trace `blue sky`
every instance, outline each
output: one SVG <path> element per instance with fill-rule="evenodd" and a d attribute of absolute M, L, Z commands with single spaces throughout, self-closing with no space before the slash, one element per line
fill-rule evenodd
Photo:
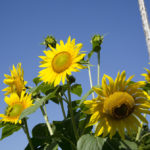
<path fill-rule="evenodd" d="M 77 43 L 83 43 L 83 48 L 81 50 L 89 52 L 92 48 L 90 43 L 91 37 L 95 34 L 105 34 L 104 42 L 103 42 L 101 54 L 101 78 L 104 73 L 115 78 L 118 71 L 126 70 L 128 77 L 134 74 L 136 75 L 133 81 L 143 80 L 143 78 L 139 75 L 144 72 L 144 67 L 150 68 L 148 64 L 148 54 L 138 6 L 137 0 L 117 0 L 113 1 L 107 0 L 75 0 L 77 1 L 69 0 L 57 0 L 53 1 L 47 0 L 16 0 L 12 1 L 8 0 L 1 0 L 0 3 L 0 64 L 0 103 L 1 101 L 0 113 L 4 113 L 5 107 L 3 92 L 1 90 L 6 87 L 3 83 L 4 77 L 4 73 L 9 74 L 9 68 L 11 69 L 13 64 L 16 66 L 18 62 L 21 62 L 24 70 L 24 79 L 29 82 L 27 84 L 33 86 L 32 79 L 38 75 L 39 70 L 39 60 L 38 56 L 43 55 L 44 46 L 40 45 L 40 44 L 47 35 L 52 34 L 58 41 L 62 40 L 66 41 L 69 35 L 73 38 L 75 38 Z M 27 140 L 22 130 L 7 138 L 0 142 L 0 148 L 4 150 L 14 149 L 17 150 L 23 150 L 27 144 Z M 76 77 L 78 83 L 82 83 L 83 89 L 83 95 L 88 91 L 90 87 L 87 70 L 84 70 L 79 73 L 72 74 Z M 50 120 L 60 120 L 63 118 L 59 107 L 52 103 L 48 104 L 47 109 Z M 44 122 L 40 110 L 30 116 L 29 123 L 30 132 L 34 126 L 39 123 Z M 94 65 L 92 68 L 93 85 L 96 85 L 96 77 L 97 73 L 96 60 L 96 56 L 95 54 L 90 62 Z M 146 1 L 146 6 L 150 6 L 150 1 Z M 150 8 L 147 13 L 150 14 Z M 78 97 L 73 96 L 74 99 Z"/>

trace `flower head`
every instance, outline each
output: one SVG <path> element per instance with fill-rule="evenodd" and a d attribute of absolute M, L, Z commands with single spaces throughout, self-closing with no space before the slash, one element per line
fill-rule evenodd
<path fill-rule="evenodd" d="M 147 99 L 147 95 L 140 87 L 144 85 L 146 83 L 141 81 L 134 83 L 130 83 L 130 82 L 133 77 L 133 76 L 129 77 L 126 81 L 126 75 L 124 70 L 122 73 L 118 73 L 117 77 L 115 81 L 110 77 L 106 75 L 103 76 L 102 83 L 102 88 L 93 88 L 94 91 L 98 94 L 97 98 L 91 100 L 87 100 L 83 103 L 87 106 L 88 110 L 84 112 L 91 115 L 91 117 L 89 122 L 87 126 L 89 126 L 93 125 L 97 123 L 97 125 L 95 133 L 96 136 L 103 134 L 103 138 L 104 137 L 109 134 L 110 138 L 118 131 L 121 137 L 124 138 L 124 133 L 125 129 L 129 135 L 133 130 L 137 131 L 138 126 L 141 126 L 140 121 L 142 121 L 146 123 L 148 123 L 146 119 L 142 116 L 142 113 L 146 113 L 150 114 L 149 107 L 150 109 L 150 103 Z M 106 79 L 108 79 L 109 83 L 108 85 Z"/>
<path fill-rule="evenodd" d="M 45 51 L 44 52 L 46 56 L 38 56 L 42 59 L 40 67 L 45 68 L 39 72 L 39 77 L 45 82 L 47 82 L 51 84 L 54 83 L 54 86 L 58 85 L 61 81 L 61 79 L 63 84 L 65 83 L 66 75 L 71 75 L 71 72 L 76 72 L 80 71 L 77 69 L 81 69 L 86 68 L 80 64 L 79 65 L 80 60 L 82 60 L 85 55 L 86 54 L 82 54 L 79 52 L 82 47 L 82 43 L 75 45 L 75 40 L 74 38 L 71 42 L 71 38 L 69 37 L 67 42 L 65 45 L 62 40 L 61 42 L 60 40 L 60 45 L 58 44 L 56 44 L 56 49 L 50 46 L 51 50 Z"/>
<path fill-rule="evenodd" d="M 2 90 L 7 92 L 5 94 L 5 95 L 9 95 L 11 93 L 15 92 L 20 96 L 22 91 L 25 90 L 25 86 L 27 83 L 27 81 L 24 81 L 24 73 L 22 68 L 21 67 L 21 63 L 18 63 L 17 68 L 15 68 L 14 64 L 11 71 L 10 69 L 11 75 L 12 76 L 5 74 L 3 75 L 7 78 L 3 81 L 7 86 L 8 84 L 8 87 Z"/>
<path fill-rule="evenodd" d="M 148 73 L 144 73 L 140 75 L 144 76 L 146 81 L 149 82 L 150 82 L 150 70 L 146 68 L 144 68 L 147 72 Z"/>
<path fill-rule="evenodd" d="M 29 107 L 33 105 L 32 102 L 31 98 L 31 94 L 29 95 L 24 93 L 26 92 L 22 91 L 20 98 L 16 93 L 12 93 L 11 92 L 10 97 L 8 97 L 6 96 L 4 100 L 5 100 L 5 101 L 8 105 L 7 110 L 6 108 L 5 114 L 0 114 L 0 116 L 2 119 L 0 121 L 14 123 L 16 124 L 17 123 L 20 116 L 23 111 L 24 110 Z M 21 120 L 19 120 L 19 123 L 21 123 Z"/>

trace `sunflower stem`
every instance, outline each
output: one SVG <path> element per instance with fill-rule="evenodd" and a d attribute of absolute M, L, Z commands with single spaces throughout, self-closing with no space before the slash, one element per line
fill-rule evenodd
<path fill-rule="evenodd" d="M 92 88 L 93 86 L 91 73 L 90 66 L 88 64 L 88 70 L 90 83 L 90 87 Z M 95 98 L 94 93 L 92 93 L 93 100 Z"/>
<path fill-rule="evenodd" d="M 138 127 L 138 132 L 136 137 L 136 141 L 139 141 L 141 135 L 142 129 L 144 123 L 142 121 L 141 123 L 141 127 Z M 144 114 L 145 119 L 146 118 L 146 114 Z"/>
<path fill-rule="evenodd" d="M 32 144 L 31 138 L 30 137 L 27 123 L 27 119 L 25 118 L 24 117 L 23 122 L 24 126 L 22 126 L 23 129 L 25 134 L 26 134 L 28 140 L 31 150 L 34 150 L 34 148 Z"/>
<path fill-rule="evenodd" d="M 100 85 L 100 51 L 96 54 L 98 55 L 98 59 L 97 72 L 97 85 Z"/>
<path fill-rule="evenodd" d="M 69 100 L 68 105 L 71 118 L 73 127 L 73 129 L 75 136 L 76 140 L 80 139 L 79 138 L 78 132 L 76 127 L 75 120 L 72 107 L 71 98 L 71 91 L 70 93 L 71 89 L 69 81 L 69 79 L 67 79 L 68 89 L 68 98 Z"/>
<path fill-rule="evenodd" d="M 48 119 L 46 108 L 45 103 L 44 105 L 40 107 L 42 113 L 46 123 L 48 130 L 50 134 L 51 137 L 53 135 L 53 131 Z M 43 107 L 44 107 L 44 108 L 43 109 Z"/>
<path fill-rule="evenodd" d="M 61 96 L 60 94 L 60 99 L 59 100 L 61 107 L 61 108 L 63 115 L 64 119 L 66 119 L 66 116 L 64 108 L 63 101 L 61 97 Z"/>

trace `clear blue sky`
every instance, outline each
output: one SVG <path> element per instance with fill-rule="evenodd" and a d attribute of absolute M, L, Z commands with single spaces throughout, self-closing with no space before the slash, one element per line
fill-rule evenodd
<path fill-rule="evenodd" d="M 101 76 L 105 73 L 115 78 L 118 71 L 126 70 L 127 74 L 127 77 L 134 74 L 136 75 L 134 79 L 136 81 L 144 79 L 139 75 L 144 72 L 144 67 L 150 68 L 148 64 L 148 54 L 143 30 L 137 0 L 117 0 L 113 1 L 107 0 L 75 0 L 77 1 L 69 0 L 20 0 L 1 0 L 0 3 L 0 64 L 0 113 L 4 113 L 5 108 L 6 106 L 3 100 L 4 98 L 2 90 L 6 86 L 3 84 L 4 76 L 3 74 L 9 74 L 9 68 L 11 68 L 13 64 L 17 65 L 18 62 L 21 62 L 24 70 L 24 79 L 29 82 L 27 84 L 33 86 L 32 79 L 37 76 L 40 69 L 38 68 L 40 59 L 38 57 L 39 55 L 43 55 L 44 46 L 39 45 L 47 35 L 50 34 L 54 35 L 58 42 L 62 40 L 66 41 L 69 35 L 73 38 L 76 38 L 77 43 L 83 43 L 83 50 L 88 52 L 91 48 L 90 40 L 93 35 L 97 33 L 102 34 L 106 34 L 102 48 L 101 55 Z M 7 138 L 0 142 L 0 149 L 5 150 L 13 149 L 16 150 L 23 150 L 27 144 L 27 140 L 22 130 Z M 74 73 L 78 83 L 83 83 L 83 94 L 85 94 L 90 88 L 87 69 L 78 73 Z M 50 121 L 55 120 L 60 120 L 63 118 L 60 110 L 60 107 L 50 102 L 47 108 Z M 30 130 L 38 123 L 45 122 L 39 110 L 37 112 L 31 115 L 28 121 Z M 97 73 L 96 71 L 97 67 L 93 65 L 92 72 L 93 82 L 96 86 L 96 77 Z M 96 57 L 94 56 L 91 62 L 92 64 L 96 64 Z M 150 1 L 146 1 L 146 5 L 150 7 Z M 77 98 L 74 95 L 73 98 Z M 150 13 L 149 8 L 148 13 Z"/>

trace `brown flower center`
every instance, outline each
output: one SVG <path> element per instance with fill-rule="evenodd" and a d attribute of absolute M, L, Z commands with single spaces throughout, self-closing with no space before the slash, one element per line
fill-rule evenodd
<path fill-rule="evenodd" d="M 112 117 L 112 118 L 117 119 L 122 119 L 130 115 L 132 112 L 134 108 L 135 102 L 132 96 L 129 94 L 125 92 L 116 92 L 114 93 L 107 98 L 106 99 L 104 103 L 104 112 Z"/>

